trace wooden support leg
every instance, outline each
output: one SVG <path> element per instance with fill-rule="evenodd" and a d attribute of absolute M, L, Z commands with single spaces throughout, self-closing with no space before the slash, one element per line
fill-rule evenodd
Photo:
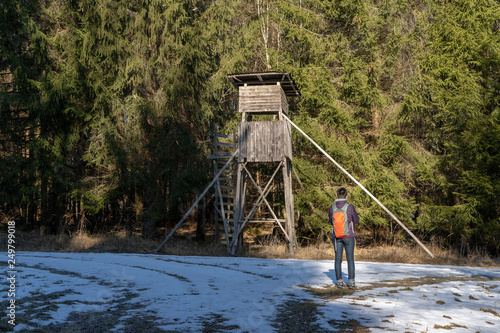
<path fill-rule="evenodd" d="M 291 178 L 292 166 L 290 159 L 285 158 L 283 169 L 284 188 L 285 196 L 286 227 L 286 229 L 289 241 L 288 246 L 288 251 L 291 255 L 295 252 L 296 242 L 295 232 L 294 211 L 294 204 L 292 188 L 292 176 Z"/>
<path fill-rule="evenodd" d="M 245 180 L 245 172 L 244 167 L 242 163 L 238 163 L 237 177 L 236 182 L 234 210 L 233 231 L 233 237 L 241 237 L 235 242 L 233 238 L 230 245 L 228 241 L 228 254 L 233 255 L 238 254 L 241 248 L 241 242 L 243 239 L 242 231 L 240 230 L 242 227 L 241 218 L 244 214 L 244 208 L 246 187 Z"/>
<path fill-rule="evenodd" d="M 219 220 L 220 216 L 217 209 L 214 209 L 214 243 L 217 243 L 219 239 Z M 214 200 L 214 205 L 216 208 L 219 202 L 219 195 L 217 190 L 215 191 Z M 214 173 L 216 174 L 218 170 L 217 169 L 216 162 L 214 159 L 213 163 L 212 161 L 213 165 Z M 217 132 L 217 126 L 216 128 L 216 134 Z"/>

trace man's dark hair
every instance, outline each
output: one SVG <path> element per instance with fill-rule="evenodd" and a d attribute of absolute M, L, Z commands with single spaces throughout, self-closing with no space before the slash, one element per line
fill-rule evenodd
<path fill-rule="evenodd" d="M 347 196 L 347 189 L 343 187 L 342 187 L 337 190 L 337 197 L 341 199 L 345 199 Z"/>

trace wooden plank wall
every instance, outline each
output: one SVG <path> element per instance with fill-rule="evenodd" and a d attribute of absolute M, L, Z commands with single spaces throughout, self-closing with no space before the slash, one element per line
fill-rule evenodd
<path fill-rule="evenodd" d="M 281 111 L 288 115 L 288 104 L 286 96 L 280 85 L 263 85 L 261 86 L 243 86 L 239 88 L 239 112 L 256 113 L 277 113 Z"/>
<path fill-rule="evenodd" d="M 239 148 L 239 161 L 256 162 L 270 162 L 281 161 L 285 156 L 292 160 L 291 135 L 289 123 L 284 121 L 269 121 L 247 122 L 243 122 L 239 124 L 239 140 L 238 144 Z"/>
<path fill-rule="evenodd" d="M 281 96 L 282 110 L 282 111 L 284 114 L 288 116 L 288 102 L 287 98 L 283 89 L 282 90 L 280 85 Z"/>
<path fill-rule="evenodd" d="M 287 157 L 291 162 L 292 160 L 293 153 L 292 150 L 292 141 L 291 130 L 291 126 L 289 122 L 285 120 L 283 120 L 284 136 L 284 151 L 285 157 Z"/>

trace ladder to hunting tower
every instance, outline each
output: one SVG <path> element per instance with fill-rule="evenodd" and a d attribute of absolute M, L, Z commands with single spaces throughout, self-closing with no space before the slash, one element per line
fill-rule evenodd
<path fill-rule="evenodd" d="M 220 228 L 222 225 L 226 240 L 231 239 L 234 231 L 234 209 L 235 195 L 236 173 L 236 164 L 234 160 L 230 160 L 237 149 L 237 141 L 235 132 L 231 135 L 223 134 L 219 132 L 217 127 L 215 127 L 213 147 L 213 154 L 208 157 L 213 162 L 214 176 L 221 172 L 214 185 L 215 190 L 214 199 L 214 224 L 215 230 L 214 232 L 215 240 L 219 239 Z"/>

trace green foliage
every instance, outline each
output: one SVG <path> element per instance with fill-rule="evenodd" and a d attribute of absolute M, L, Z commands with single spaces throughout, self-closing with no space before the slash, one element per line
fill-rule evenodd
<path fill-rule="evenodd" d="M 498 147 L 495 143 L 498 132 L 498 100 L 492 97 L 492 91 L 498 87 L 498 65 L 498 41 L 499 3 L 494 1 L 457 1 L 432 3 L 432 15 L 422 19 L 423 42 L 419 51 L 419 64 L 422 72 L 417 84 L 410 90 L 401 114 L 402 120 L 418 124 L 425 129 L 425 135 L 419 135 L 429 151 L 440 157 L 436 165 L 439 178 L 432 179 L 422 174 L 419 178 L 426 178 L 438 190 L 437 195 L 429 195 L 433 205 L 432 212 L 427 218 L 436 221 L 433 229 L 449 239 L 451 244 L 474 240 L 474 245 L 489 247 L 494 253 L 499 232 L 498 224 L 499 188 L 497 182 L 498 168 L 490 163 L 496 159 L 499 153 Z"/>

